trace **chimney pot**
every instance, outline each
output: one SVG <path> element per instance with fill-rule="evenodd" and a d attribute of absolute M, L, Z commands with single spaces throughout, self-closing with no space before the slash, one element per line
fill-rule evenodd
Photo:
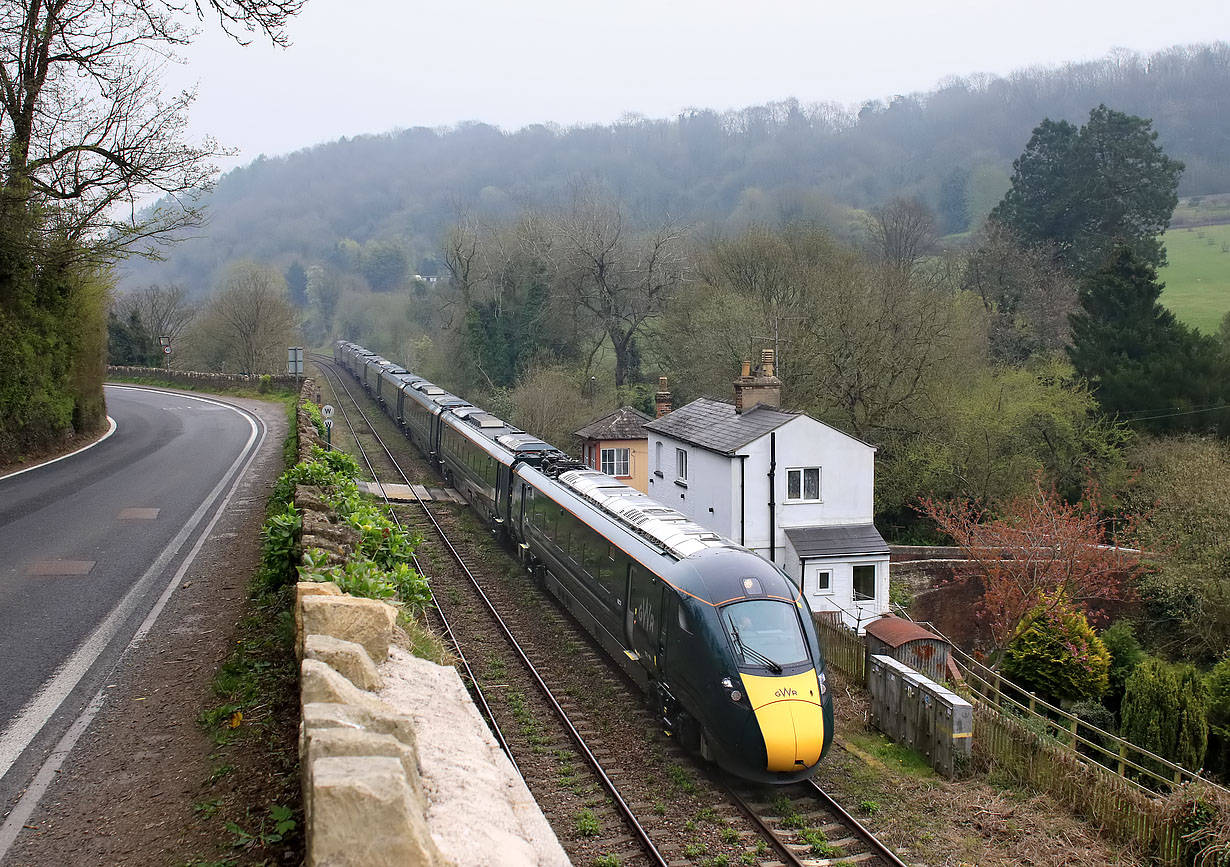
<path fill-rule="evenodd" d="M 742 361 L 742 368 L 741 377 L 749 377 L 751 374 L 751 361 Z"/>

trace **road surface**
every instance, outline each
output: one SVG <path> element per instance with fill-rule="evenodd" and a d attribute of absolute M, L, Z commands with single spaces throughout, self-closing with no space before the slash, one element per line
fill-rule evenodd
<path fill-rule="evenodd" d="M 108 385 L 106 406 L 117 427 L 110 437 L 77 455 L 0 480 L 0 811 L 9 813 L 0 828 L 0 861 L 37 799 L 94 713 L 109 686 L 108 677 L 128 647 L 158 625 L 157 617 L 236 488 L 265 435 L 265 424 L 246 411 L 209 398 Z"/>

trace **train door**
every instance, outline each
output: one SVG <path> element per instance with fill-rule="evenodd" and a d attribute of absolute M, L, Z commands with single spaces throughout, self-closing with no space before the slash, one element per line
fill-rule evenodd
<path fill-rule="evenodd" d="M 656 673 L 659 669 L 664 650 L 662 614 L 663 586 L 658 577 L 638 564 L 634 563 L 629 566 L 627 584 L 627 604 L 625 610 L 625 632 L 629 647 L 650 670 Z"/>
<path fill-rule="evenodd" d="M 495 494 L 497 517 L 503 522 L 507 530 L 513 518 L 512 511 L 512 499 L 513 479 L 510 467 L 506 467 L 502 463 L 496 462 L 496 477 Z"/>

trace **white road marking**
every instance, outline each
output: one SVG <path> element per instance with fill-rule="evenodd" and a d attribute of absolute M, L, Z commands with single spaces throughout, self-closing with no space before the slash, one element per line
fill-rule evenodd
<path fill-rule="evenodd" d="M 97 660 L 144 595 L 198 525 L 229 483 L 230 488 L 162 594 L 125 648 L 124 655 L 140 642 L 150 630 L 217 523 L 259 452 L 266 430 L 251 414 L 239 408 L 201 398 L 189 398 L 228 408 L 242 415 L 252 427 L 249 439 L 227 472 L 151 566 L 125 596 L 108 617 L 62 666 L 0 736 L 0 780 L 5 775 Z M 70 752 L 101 708 L 104 690 L 98 692 L 55 747 L 0 828 L 0 864 Z"/>

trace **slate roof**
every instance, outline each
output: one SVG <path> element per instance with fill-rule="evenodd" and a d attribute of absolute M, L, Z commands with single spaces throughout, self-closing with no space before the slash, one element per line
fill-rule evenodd
<path fill-rule="evenodd" d="M 700 398 L 644 425 L 646 429 L 728 456 L 734 455 L 739 449 L 799 416 L 799 414 L 772 408 L 759 404 L 738 415 L 733 404 L 704 398 Z"/>
<path fill-rule="evenodd" d="M 796 527 L 786 527 L 784 531 L 791 545 L 801 558 L 807 558 L 861 554 L 889 554 L 889 547 L 872 524 Z"/>
<path fill-rule="evenodd" d="M 580 438 L 595 440 L 629 440 L 646 438 L 645 423 L 653 420 L 651 416 L 632 407 L 626 406 L 594 421 L 574 433 Z"/>

